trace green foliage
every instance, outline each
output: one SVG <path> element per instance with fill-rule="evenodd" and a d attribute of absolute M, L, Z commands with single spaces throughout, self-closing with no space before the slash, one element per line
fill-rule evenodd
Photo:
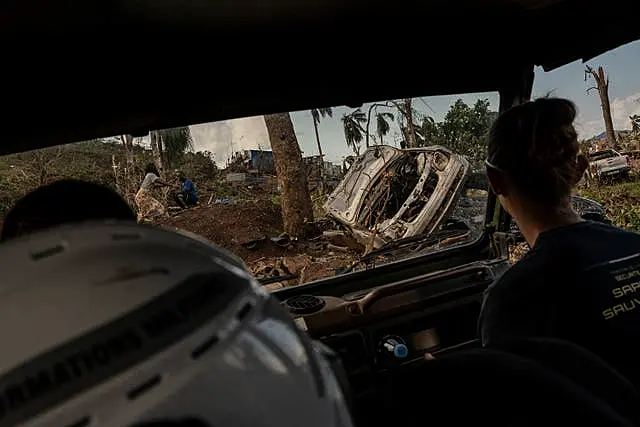
<path fill-rule="evenodd" d="M 165 168 L 175 167 L 183 158 L 186 152 L 193 150 L 193 142 L 189 127 L 177 127 L 156 131 L 159 137 L 159 142 L 161 150 L 163 154 L 165 164 Z"/>
<path fill-rule="evenodd" d="M 125 154 L 123 144 L 96 140 L 65 145 L 4 156 L 0 158 L 0 215 L 4 214 L 16 201 L 30 191 L 40 186 L 60 179 L 71 178 L 95 182 L 117 190 L 113 165 L 120 167 L 125 164 Z M 174 167 L 184 171 L 194 182 L 200 191 L 213 187 L 217 176 L 217 170 L 211 154 L 207 152 L 189 153 L 180 156 Z M 135 169 L 133 175 L 136 180 L 141 181 L 145 165 L 153 160 L 151 151 L 138 145 L 134 145 L 134 161 Z M 141 182 L 135 182 L 134 187 L 138 186 Z"/>
<path fill-rule="evenodd" d="M 25 194 L 41 185 L 65 178 L 74 178 L 99 183 L 115 189 L 115 181 L 112 168 L 112 155 L 122 156 L 122 147 L 115 144 L 96 141 L 91 141 L 8 155 L 0 158 L 0 213 L 3 213 L 12 206 L 14 202 Z"/>
<path fill-rule="evenodd" d="M 384 137 L 389 133 L 390 129 L 390 122 L 394 121 L 395 117 L 392 113 L 386 112 L 376 112 L 376 133 L 382 142 Z"/>
<path fill-rule="evenodd" d="M 364 127 L 367 122 L 367 115 L 359 109 L 357 109 L 348 114 L 344 114 L 342 118 L 343 129 L 347 145 L 349 147 L 358 155 L 360 151 L 360 147 L 366 133 Z"/>
<path fill-rule="evenodd" d="M 455 152 L 466 156 L 475 167 L 480 167 L 483 163 L 486 156 L 486 135 L 493 121 L 497 116 L 497 112 L 491 111 L 489 101 L 485 99 L 478 100 L 473 106 L 467 105 L 462 99 L 458 99 L 450 108 L 442 122 L 436 122 L 432 117 L 426 117 L 423 121 L 421 129 L 426 145 L 440 145 L 448 147 Z"/>
<path fill-rule="evenodd" d="M 594 200 L 602 204 L 606 211 L 607 217 L 615 225 L 633 231 L 640 232 L 640 181 L 633 181 L 604 186 L 596 186 L 586 189 L 579 190 L 578 193 L 583 196 Z"/>
<path fill-rule="evenodd" d="M 332 108 L 317 108 L 319 109 L 314 109 L 310 110 L 314 124 L 319 124 L 322 118 L 327 117 L 332 118 L 333 116 L 333 112 Z"/>

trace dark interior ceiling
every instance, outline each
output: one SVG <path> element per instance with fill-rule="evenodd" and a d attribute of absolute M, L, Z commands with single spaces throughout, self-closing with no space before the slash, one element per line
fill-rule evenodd
<path fill-rule="evenodd" d="M 580 59 L 588 59 L 640 37 L 634 11 L 638 0 L 609 0 L 603 3 L 578 0 L 384 0 L 188 0 L 7 0 L 0 5 L 1 88 L 3 137 L 0 143 L 0 154 L 122 133 L 145 134 L 150 130 L 253 115 L 405 97 L 498 90 L 534 64 L 552 68 Z"/>

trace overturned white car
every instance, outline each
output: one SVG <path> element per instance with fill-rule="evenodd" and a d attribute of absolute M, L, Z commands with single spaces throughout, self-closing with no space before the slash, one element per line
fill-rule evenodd
<path fill-rule="evenodd" d="M 382 145 L 369 148 L 349 169 L 343 180 L 328 198 L 324 208 L 328 215 L 351 229 L 354 237 L 367 247 L 378 248 L 391 241 L 434 231 L 446 220 L 460 197 L 470 170 L 469 162 L 463 157 L 442 146 L 432 146 L 413 149 L 401 149 Z"/>

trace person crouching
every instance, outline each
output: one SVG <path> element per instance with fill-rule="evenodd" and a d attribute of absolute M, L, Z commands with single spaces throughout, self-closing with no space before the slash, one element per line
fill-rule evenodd
<path fill-rule="evenodd" d="M 180 171 L 176 171 L 176 176 L 178 180 L 180 187 L 179 191 L 174 194 L 174 199 L 177 204 L 183 209 L 196 206 L 198 203 L 198 195 L 197 190 L 194 184 L 191 180 L 186 177 L 184 173 Z"/>

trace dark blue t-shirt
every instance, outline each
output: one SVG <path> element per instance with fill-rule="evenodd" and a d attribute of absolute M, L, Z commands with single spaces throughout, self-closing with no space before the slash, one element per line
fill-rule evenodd
<path fill-rule="evenodd" d="M 527 337 L 551 337 L 569 340 L 591 351 L 605 360 L 636 383 L 640 385 L 640 367 L 635 366 L 640 357 L 640 255 L 640 234 L 604 224 L 586 221 L 541 233 L 532 249 L 518 262 L 508 270 L 486 291 L 479 324 L 481 338 L 484 346 L 500 348 L 500 343 L 512 338 Z"/>
<path fill-rule="evenodd" d="M 181 191 L 185 198 L 185 200 L 191 203 L 197 203 L 198 199 L 198 194 L 194 184 L 190 179 L 186 179 L 185 181 L 181 183 Z"/>

